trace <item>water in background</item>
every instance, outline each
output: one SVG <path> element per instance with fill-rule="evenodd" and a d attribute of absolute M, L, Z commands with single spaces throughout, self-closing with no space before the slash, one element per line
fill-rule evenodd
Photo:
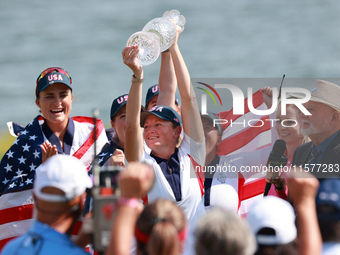
<path fill-rule="evenodd" d="M 187 23 L 179 42 L 181 50 L 193 78 L 278 78 L 271 84 L 264 84 L 278 86 L 282 75 L 298 78 L 338 78 L 340 63 L 340 35 L 338 31 L 340 20 L 338 13 L 340 2 L 334 1 L 303 0 L 299 1 L 257 0 L 220 1 L 182 0 L 163 1 L 149 0 L 118 1 L 61 0 L 54 2 L 33 0 L 29 1 L 19 0 L 1 0 L 0 8 L 0 132 L 4 132 L 8 120 L 27 125 L 36 115 L 39 109 L 35 105 L 35 81 L 39 73 L 44 69 L 51 66 L 59 66 L 64 68 L 71 74 L 74 84 L 73 92 L 75 99 L 72 111 L 73 115 L 92 115 L 92 108 L 98 108 L 105 125 L 109 127 L 109 111 L 113 98 L 128 92 L 132 73 L 122 62 L 121 52 L 131 34 L 140 30 L 150 20 L 163 14 L 165 10 L 177 9 L 186 17 Z M 144 94 L 149 86 L 157 83 L 160 60 L 152 65 L 144 68 L 145 75 Z M 262 84 L 257 84 L 258 89 Z"/>

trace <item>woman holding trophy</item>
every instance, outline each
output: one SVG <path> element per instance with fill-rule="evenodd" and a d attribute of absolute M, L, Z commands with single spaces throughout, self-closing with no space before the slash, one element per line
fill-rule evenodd
<path fill-rule="evenodd" d="M 152 189 L 148 192 L 147 199 L 149 203 L 159 198 L 165 198 L 176 202 L 178 206 L 182 208 L 188 220 L 189 229 L 188 238 L 184 251 L 185 255 L 193 252 L 193 239 L 191 227 L 195 225 L 197 219 L 205 213 L 204 206 L 201 199 L 202 192 L 197 178 L 193 178 L 195 173 L 190 174 L 195 164 L 204 165 L 205 153 L 205 146 L 203 128 L 199 111 L 195 95 L 191 86 L 191 82 L 189 73 L 179 49 L 177 42 L 180 33 L 182 29 L 176 25 L 177 32 L 174 42 L 169 49 L 172 59 L 182 103 L 181 117 L 177 112 L 167 105 L 157 105 L 148 112 L 141 112 L 141 107 L 143 75 L 143 69 L 137 56 L 140 50 L 137 45 L 131 46 L 127 46 L 122 53 L 124 63 L 131 69 L 133 73 L 132 80 L 126 112 L 126 121 L 125 154 L 128 162 L 139 161 L 143 161 L 154 166 L 156 179 Z M 176 145 L 179 139 L 182 128 L 184 129 L 184 135 L 183 140 L 177 149 Z M 143 137 L 146 144 L 151 150 L 150 156 L 144 149 L 143 142 Z M 144 127 L 144 134 L 140 127 Z"/>

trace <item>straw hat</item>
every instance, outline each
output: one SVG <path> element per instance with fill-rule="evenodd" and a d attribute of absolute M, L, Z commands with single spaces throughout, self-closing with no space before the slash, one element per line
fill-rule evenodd
<path fill-rule="evenodd" d="M 310 101 L 312 101 L 322 103 L 327 105 L 340 112 L 340 86 L 330 82 L 322 80 L 317 80 L 313 87 L 310 91 L 311 93 L 311 97 Z"/>

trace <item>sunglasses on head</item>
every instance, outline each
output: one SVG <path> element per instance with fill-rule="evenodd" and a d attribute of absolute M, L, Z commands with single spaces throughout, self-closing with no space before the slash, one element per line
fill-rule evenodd
<path fill-rule="evenodd" d="M 39 81 L 48 74 L 56 72 L 61 73 L 67 76 L 70 80 L 70 84 L 72 84 L 72 79 L 68 73 L 63 69 L 58 67 L 50 67 L 52 68 L 48 68 L 41 72 L 41 73 L 38 77 L 36 83 L 38 86 Z"/>

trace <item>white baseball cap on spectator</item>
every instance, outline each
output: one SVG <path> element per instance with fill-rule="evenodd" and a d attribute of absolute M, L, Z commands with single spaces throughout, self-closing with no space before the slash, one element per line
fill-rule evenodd
<path fill-rule="evenodd" d="M 256 238 L 258 245 L 282 245 L 287 244 L 293 241 L 297 236 L 297 231 L 295 223 L 295 215 L 293 207 L 286 201 L 282 199 L 272 196 L 268 196 L 257 202 L 251 207 L 247 217 L 247 220 Z M 275 234 L 271 235 L 258 234 L 258 232 L 265 228 L 269 228 L 274 230 Z"/>
<path fill-rule="evenodd" d="M 91 188 L 93 184 L 87 172 L 86 167 L 80 160 L 72 156 L 66 155 L 56 155 L 51 157 L 39 167 L 37 168 L 35 178 L 33 191 L 36 197 L 42 200 L 52 202 L 65 202 L 70 201 L 76 197 L 81 195 L 87 188 Z M 53 194 L 47 194 L 41 190 L 46 187 L 51 187 L 58 188 L 65 193 L 61 195 Z"/>

